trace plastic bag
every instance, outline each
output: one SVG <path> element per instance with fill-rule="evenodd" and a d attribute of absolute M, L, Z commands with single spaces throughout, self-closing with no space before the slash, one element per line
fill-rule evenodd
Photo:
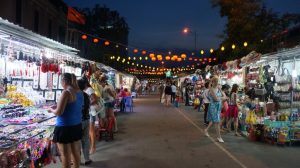
<path fill-rule="evenodd" d="M 194 104 L 195 106 L 199 106 L 200 105 L 200 101 L 199 98 L 197 98 L 194 100 Z"/>

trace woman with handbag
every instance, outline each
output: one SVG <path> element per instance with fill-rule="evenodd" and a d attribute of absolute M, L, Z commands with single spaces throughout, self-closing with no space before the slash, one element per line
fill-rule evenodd
<path fill-rule="evenodd" d="M 234 128 L 236 137 L 241 135 L 238 133 L 238 116 L 239 110 L 238 112 L 237 97 L 237 93 L 239 86 L 236 84 L 235 83 L 232 87 L 230 95 L 229 104 L 228 109 L 227 116 L 229 119 L 227 123 L 227 127 L 228 131 L 231 131 L 231 125 L 234 120 Z"/>
<path fill-rule="evenodd" d="M 216 129 L 217 137 L 218 142 L 223 143 L 224 143 L 224 141 L 221 137 L 220 130 L 220 116 L 222 104 L 222 101 L 226 99 L 226 97 L 218 86 L 219 86 L 219 78 L 216 76 L 214 76 L 211 80 L 211 86 L 209 90 L 209 96 L 208 96 L 210 103 L 208 109 L 207 120 L 209 121 L 209 125 L 207 127 L 204 131 L 204 132 L 207 137 L 211 136 L 207 133 L 212 125 L 214 125 L 215 129 Z"/>

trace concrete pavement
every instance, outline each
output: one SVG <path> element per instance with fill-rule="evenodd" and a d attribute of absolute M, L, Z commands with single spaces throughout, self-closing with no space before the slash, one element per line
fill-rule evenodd
<path fill-rule="evenodd" d="M 224 144 L 217 143 L 214 138 L 213 129 L 211 134 L 212 138 L 205 137 L 203 133 L 203 114 L 194 110 L 190 107 L 182 107 L 178 108 L 170 107 L 165 107 L 159 103 L 159 98 L 154 95 L 149 97 L 140 97 L 135 100 L 135 107 L 133 113 L 118 113 L 119 132 L 115 135 L 115 140 L 111 142 L 98 142 L 97 147 L 97 152 L 91 156 L 94 162 L 87 167 L 100 168 L 197 168 L 201 167 L 212 168 L 229 168 L 248 167 L 265 168 L 300 167 L 300 152 L 299 147 L 279 147 L 266 144 L 250 142 L 245 137 L 236 137 L 230 134 L 223 135 Z M 48 167 L 59 167 L 59 165 L 52 165 Z"/>

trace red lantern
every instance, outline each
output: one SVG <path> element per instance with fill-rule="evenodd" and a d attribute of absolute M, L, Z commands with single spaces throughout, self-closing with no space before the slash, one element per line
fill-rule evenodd
<path fill-rule="evenodd" d="M 218 58 L 213 58 L 214 61 L 218 60 L 216 59 Z"/>
<path fill-rule="evenodd" d="M 99 41 L 99 39 L 95 38 L 93 40 L 94 43 L 98 43 Z"/>
<path fill-rule="evenodd" d="M 197 61 L 199 59 L 195 58 L 194 61 Z"/>
<path fill-rule="evenodd" d="M 109 41 L 105 41 L 104 45 L 105 43 L 105 47 L 106 46 L 110 45 L 110 42 Z"/>
<path fill-rule="evenodd" d="M 136 53 L 138 52 L 138 49 L 134 49 L 133 52 Z"/>
<path fill-rule="evenodd" d="M 84 40 L 88 39 L 87 38 L 87 34 L 86 36 L 85 34 L 80 37 Z"/>
<path fill-rule="evenodd" d="M 143 52 L 142 50 L 142 54 L 145 55 L 146 53 L 145 49 Z"/>

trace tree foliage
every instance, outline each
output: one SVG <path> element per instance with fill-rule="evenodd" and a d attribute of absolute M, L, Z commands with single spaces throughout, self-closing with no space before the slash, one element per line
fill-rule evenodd
<path fill-rule="evenodd" d="M 226 27 L 224 31 L 224 36 L 222 46 L 226 46 L 226 48 L 231 48 L 232 43 L 238 46 L 234 51 L 230 50 L 226 50 L 222 53 L 228 57 L 221 57 L 224 59 L 234 59 L 243 56 L 253 50 L 260 52 L 270 52 L 274 47 L 273 37 L 300 23 L 300 15 L 296 14 L 286 13 L 281 15 L 275 12 L 271 9 L 267 9 L 267 8 L 264 4 L 263 0 L 211 0 L 212 6 L 220 9 L 220 17 L 227 17 L 227 22 Z M 241 47 L 246 40 L 250 44 L 247 48 Z M 265 43 L 260 43 L 262 39 Z"/>
<path fill-rule="evenodd" d="M 84 14 L 86 19 L 86 23 L 83 27 L 84 31 L 96 37 L 99 37 L 107 40 L 111 42 L 111 45 L 107 46 L 103 46 L 103 41 L 100 40 L 100 44 L 96 45 L 91 42 L 89 44 L 89 49 L 91 52 L 90 59 L 109 64 L 114 67 L 114 64 L 110 62 L 110 56 L 127 55 L 127 51 L 125 49 L 128 43 L 129 26 L 128 25 L 125 18 L 120 15 L 118 11 L 111 10 L 104 5 L 97 4 L 92 8 L 76 9 Z M 115 48 L 116 44 L 120 44 L 118 48 Z M 121 69 L 123 67 L 117 66 Z"/>

